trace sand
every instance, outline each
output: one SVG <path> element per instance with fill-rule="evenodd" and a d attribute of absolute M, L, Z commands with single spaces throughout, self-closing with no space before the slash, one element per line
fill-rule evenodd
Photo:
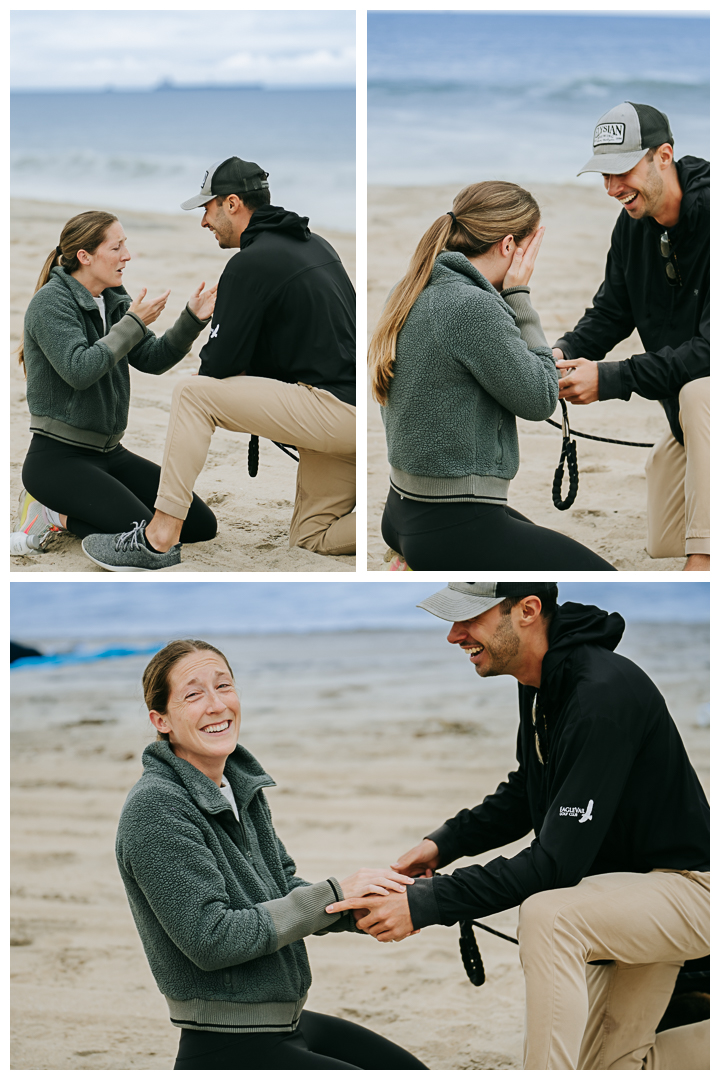
<path fill-rule="evenodd" d="M 195 490 L 213 509 L 219 522 L 218 535 L 213 541 L 184 546 L 181 564 L 161 573 L 209 573 L 226 571 L 343 572 L 354 570 L 355 556 L 323 556 L 301 548 L 288 548 L 288 531 L 294 503 L 296 464 L 268 440 L 261 440 L 261 465 L 257 476 L 251 480 L 247 472 L 247 436 L 218 429 Z M 152 297 L 172 288 L 165 312 L 151 328 L 159 334 L 170 326 L 201 281 L 216 282 L 229 257 L 199 225 L 199 211 L 180 216 L 117 210 L 128 237 L 128 246 L 133 258 L 126 271 L 125 285 L 132 296 L 145 285 Z M 24 378 L 13 354 L 19 343 L 23 317 L 45 259 L 57 242 L 63 224 L 83 207 L 14 199 L 12 203 L 11 230 L 11 510 L 14 520 L 21 485 L 21 468 L 30 438 Z M 159 463 L 162 457 L 172 391 L 177 378 L 198 370 L 198 354 L 208 334 L 202 332 L 189 356 L 161 378 L 132 370 L 132 396 L 128 428 L 122 443 L 129 449 Z M 83 554 L 79 539 L 69 536 L 58 539 L 45 553 L 11 559 L 11 571 L 33 573 L 75 571 L 105 574 Z M 321 231 L 339 252 L 351 278 L 355 271 L 355 237 L 350 234 Z"/>
<path fill-rule="evenodd" d="M 570 510 L 558 512 L 552 504 L 551 487 L 561 448 L 561 433 L 547 424 L 518 420 L 521 467 L 510 488 L 510 504 L 537 524 L 563 532 L 591 548 L 620 570 L 679 570 L 684 566 L 684 558 L 652 560 L 646 552 L 646 484 L 643 468 L 648 450 L 577 440 L 580 481 L 578 497 Z M 576 324 L 602 280 L 611 231 L 617 217 L 618 205 L 606 196 L 599 178 L 595 189 L 577 185 L 533 185 L 531 189 L 541 207 L 546 232 L 531 283 L 532 297 L 550 344 Z M 410 256 L 424 231 L 439 214 L 448 209 L 462 184 L 451 186 L 396 188 L 376 186 L 368 188 L 368 327 L 374 327 L 389 289 L 405 273 Z M 571 427 L 585 433 L 649 443 L 667 433 L 667 423 L 661 404 L 634 396 L 627 402 L 618 400 L 569 407 Z M 381 571 L 386 547 L 380 534 L 380 522 L 388 488 L 388 470 L 383 430 L 378 405 L 368 402 L 368 569 Z M 636 332 L 624 343 L 615 348 L 607 359 L 620 360 L 643 350 Z M 553 419 L 560 419 L 559 406 Z"/>
<path fill-rule="evenodd" d="M 74 667 L 21 669 L 13 672 L 12 799 L 12 1069 L 171 1070 L 178 1039 L 145 960 L 114 861 L 114 833 L 125 795 L 141 773 L 140 755 L 151 734 L 137 688 L 147 656 Z M 424 630 L 285 637 L 282 652 L 273 637 L 220 640 L 242 686 L 243 724 L 241 739 L 278 782 L 268 795 L 277 829 L 307 880 L 349 873 L 361 866 L 386 865 L 460 808 L 477 804 L 514 766 L 517 688 L 510 678 L 479 681 L 463 658 L 445 643 L 441 627 Z M 516 946 L 478 931 L 488 982 L 475 989 L 463 974 L 455 927 L 433 926 L 400 944 L 381 945 L 369 938 L 346 934 L 308 940 L 313 976 L 308 1007 L 360 1022 L 410 1049 L 432 1069 L 520 1069 L 524 988 Z M 662 690 L 707 792 L 709 784 L 709 728 L 696 726 L 700 708 L 709 699 L 708 626 L 637 625 L 628 629 L 620 650 L 641 664 Z M 515 909 L 488 917 L 494 928 L 515 935 Z M 523 846 L 522 842 L 501 850 L 506 855 Z"/>

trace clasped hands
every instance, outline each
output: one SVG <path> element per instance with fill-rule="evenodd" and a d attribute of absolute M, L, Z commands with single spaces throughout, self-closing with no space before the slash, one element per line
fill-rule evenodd
<path fill-rule="evenodd" d="M 349 910 L 353 911 L 357 927 L 382 942 L 399 941 L 418 932 L 412 925 L 406 889 L 413 886 L 415 877 L 431 877 L 439 862 L 439 850 L 433 841 L 425 839 L 404 855 L 391 868 L 383 870 L 364 869 L 340 882 L 345 899 L 326 906 L 327 913 L 340 913 Z"/>
<path fill-rule="evenodd" d="M 587 404 L 599 400 L 599 375 L 597 362 L 582 358 L 568 360 L 564 359 L 564 355 L 560 349 L 556 348 L 552 350 L 559 373 L 559 398 L 574 404 Z"/>

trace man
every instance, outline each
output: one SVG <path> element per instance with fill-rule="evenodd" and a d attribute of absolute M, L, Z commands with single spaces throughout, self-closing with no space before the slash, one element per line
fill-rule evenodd
<path fill-rule="evenodd" d="M 85 538 L 85 553 L 109 570 L 160 569 L 180 562 L 180 531 L 190 503 L 193 485 L 206 460 L 212 434 L 217 426 L 260 436 L 299 448 L 295 509 L 290 525 L 289 543 L 323 554 L 347 554 L 355 552 L 355 292 L 338 256 L 328 242 L 309 231 L 308 220 L 271 204 L 266 172 L 256 164 L 232 156 L 207 170 L 199 194 L 182 204 L 183 209 L 204 208 L 202 227 L 211 230 L 222 249 L 240 248 L 221 275 L 208 341 L 202 350 L 199 376 L 179 379 L 174 391 L 155 514 L 146 528 L 139 527 L 131 534 Z"/>
<path fill-rule="evenodd" d="M 601 172 L 608 194 L 623 206 L 613 233 L 603 283 L 576 328 L 558 340 L 553 351 L 561 372 L 560 397 L 576 405 L 614 398 L 629 399 L 632 392 L 662 403 L 671 429 L 651 450 L 646 466 L 648 493 L 648 554 L 655 559 L 687 555 L 685 571 L 709 570 L 709 433 L 710 213 L 709 162 L 688 156 L 674 162 L 674 141 L 667 116 L 650 106 L 626 102 L 606 112 L 595 127 L 593 156 L 580 172 Z M 596 363 L 637 327 L 646 352 L 618 362 Z"/>
<path fill-rule="evenodd" d="M 453 624 L 447 640 L 463 649 L 480 678 L 509 674 L 519 682 L 518 768 L 474 810 L 462 810 L 400 859 L 393 869 L 418 878 L 404 895 L 348 899 L 332 905 L 332 911 L 357 910 L 357 926 L 383 941 L 396 941 L 430 924 L 448 925 L 521 905 L 518 937 L 526 987 L 525 1069 L 580 1069 L 709 1068 L 707 1023 L 655 1033 L 683 962 L 709 953 L 709 806 L 659 690 L 636 664 L 614 652 L 625 627 L 621 616 L 571 602 L 557 608 L 555 583 L 453 583 L 418 606 Z M 536 838 L 519 854 L 433 876 L 433 871 L 464 855 L 476 855 L 522 838 L 532 830 Z"/>

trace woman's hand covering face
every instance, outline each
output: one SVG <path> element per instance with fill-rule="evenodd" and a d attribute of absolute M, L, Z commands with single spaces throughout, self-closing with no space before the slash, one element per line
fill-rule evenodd
<path fill-rule="evenodd" d="M 511 263 L 503 281 L 503 289 L 528 285 L 534 269 L 535 262 L 543 237 L 545 229 L 541 225 L 531 237 L 526 238 L 521 246 L 516 247 Z"/>

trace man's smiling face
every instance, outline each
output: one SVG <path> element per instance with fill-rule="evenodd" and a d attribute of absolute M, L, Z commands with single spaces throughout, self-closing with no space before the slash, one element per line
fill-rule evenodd
<path fill-rule="evenodd" d="M 483 678 L 512 673 L 513 662 L 520 652 L 521 641 L 514 627 L 512 611 L 506 615 L 501 612 L 502 603 L 496 605 L 475 618 L 454 623 L 447 639 L 452 644 L 457 644 L 465 651 L 479 676 Z"/>
<path fill-rule="evenodd" d="M 657 168 L 653 160 L 646 155 L 634 168 L 623 174 L 603 174 L 604 184 L 609 195 L 621 203 L 628 214 L 635 220 L 648 216 L 654 216 L 662 204 L 664 193 L 663 175 Z"/>

